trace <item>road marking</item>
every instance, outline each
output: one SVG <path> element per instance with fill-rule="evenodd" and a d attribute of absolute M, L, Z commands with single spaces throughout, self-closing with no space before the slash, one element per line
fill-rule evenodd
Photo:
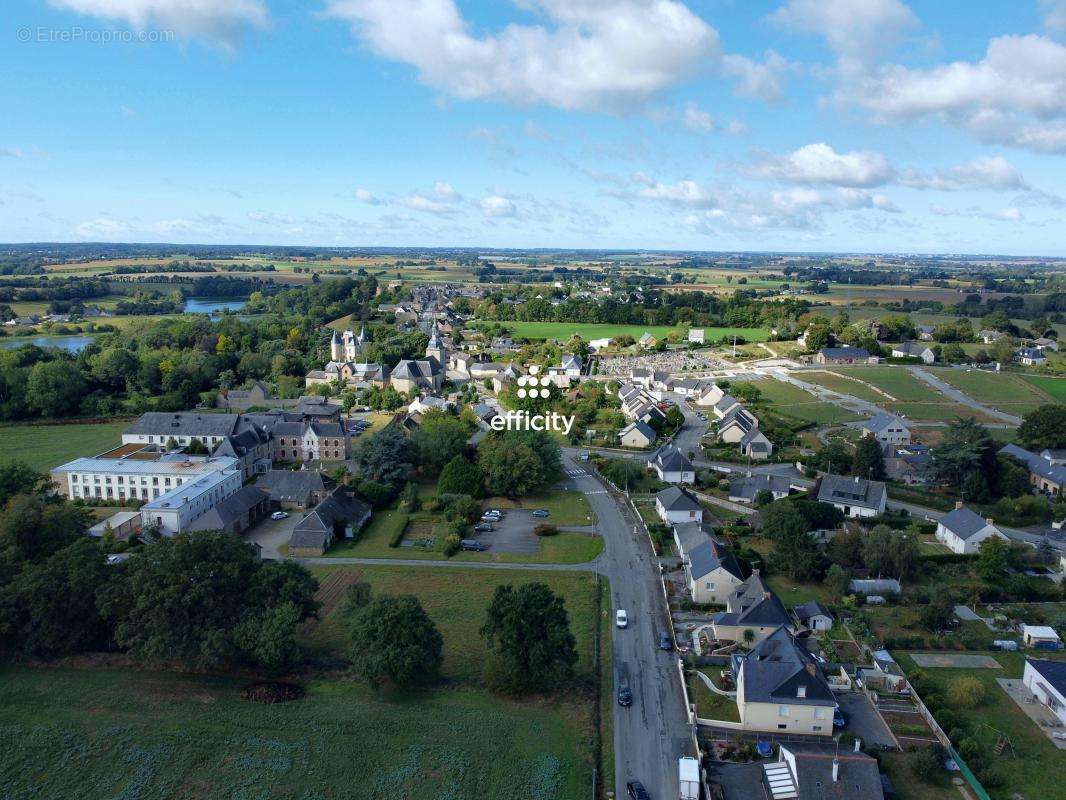
<path fill-rule="evenodd" d="M 587 491 L 583 493 L 587 495 L 600 494 L 607 494 L 607 490 L 597 490 Z"/>
<path fill-rule="evenodd" d="M 585 470 L 581 468 L 573 468 L 566 471 L 568 476 L 573 477 L 583 477 L 588 475 L 589 473 Z"/>

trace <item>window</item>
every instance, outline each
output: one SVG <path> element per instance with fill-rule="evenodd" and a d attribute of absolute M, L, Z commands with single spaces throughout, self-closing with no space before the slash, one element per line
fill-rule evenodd
<path fill-rule="evenodd" d="M 815 708 L 814 717 L 816 719 L 825 719 L 827 715 L 826 708 Z"/>
<path fill-rule="evenodd" d="M 781 717 L 788 717 L 790 714 L 790 710 L 787 705 L 783 705 L 779 707 L 778 715 Z"/>
<path fill-rule="evenodd" d="M 797 689 L 797 698 L 803 699 L 806 698 L 806 686 L 798 686 Z"/>
<path fill-rule="evenodd" d="M 707 581 L 706 583 L 705 581 L 705 588 L 709 591 L 713 591 L 715 588 L 715 582 L 711 581 Z"/>

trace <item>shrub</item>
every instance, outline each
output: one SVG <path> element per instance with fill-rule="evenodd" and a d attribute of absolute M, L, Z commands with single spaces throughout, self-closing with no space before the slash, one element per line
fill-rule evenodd
<path fill-rule="evenodd" d="M 443 552 L 446 557 L 450 557 L 460 551 L 460 537 L 454 534 L 448 534 L 445 539 Z"/>
<path fill-rule="evenodd" d="M 406 532 L 409 520 L 408 514 L 397 514 L 394 523 L 395 527 L 389 538 L 389 547 L 395 548 L 399 546 Z"/>
<path fill-rule="evenodd" d="M 939 747 L 920 748 L 911 759 L 911 771 L 919 778 L 927 783 L 935 783 L 943 770 L 943 756 Z"/>
<path fill-rule="evenodd" d="M 555 536 L 560 532 L 556 526 L 549 524 L 537 524 L 534 529 L 534 534 L 539 537 Z"/>
<path fill-rule="evenodd" d="M 985 685 L 978 679 L 971 676 L 963 676 L 954 680 L 947 689 L 948 702 L 954 707 L 960 709 L 973 709 L 980 705 L 985 697 Z"/>

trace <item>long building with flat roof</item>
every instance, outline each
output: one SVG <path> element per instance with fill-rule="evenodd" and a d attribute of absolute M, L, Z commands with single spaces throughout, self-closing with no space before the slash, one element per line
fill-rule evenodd
<path fill-rule="evenodd" d="M 154 529 L 161 535 L 172 536 L 188 529 L 193 522 L 223 501 L 240 490 L 242 486 L 241 472 L 236 469 L 227 469 L 204 474 L 144 504 L 141 508 L 142 529 Z"/>
<path fill-rule="evenodd" d="M 127 445 L 94 457 L 79 458 L 64 464 L 52 471 L 52 477 L 60 491 L 71 499 L 78 498 L 122 501 L 133 500 L 146 501 L 155 499 L 204 475 L 238 468 L 238 459 L 226 456 L 211 457 L 173 453 L 169 454 L 147 447 L 131 448 Z"/>

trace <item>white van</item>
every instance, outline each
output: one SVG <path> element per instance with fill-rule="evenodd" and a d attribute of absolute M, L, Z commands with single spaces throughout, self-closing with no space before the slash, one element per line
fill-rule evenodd
<path fill-rule="evenodd" d="M 626 628 L 628 624 L 628 619 L 626 611 L 623 609 L 619 609 L 616 614 L 616 624 L 618 628 Z"/>

